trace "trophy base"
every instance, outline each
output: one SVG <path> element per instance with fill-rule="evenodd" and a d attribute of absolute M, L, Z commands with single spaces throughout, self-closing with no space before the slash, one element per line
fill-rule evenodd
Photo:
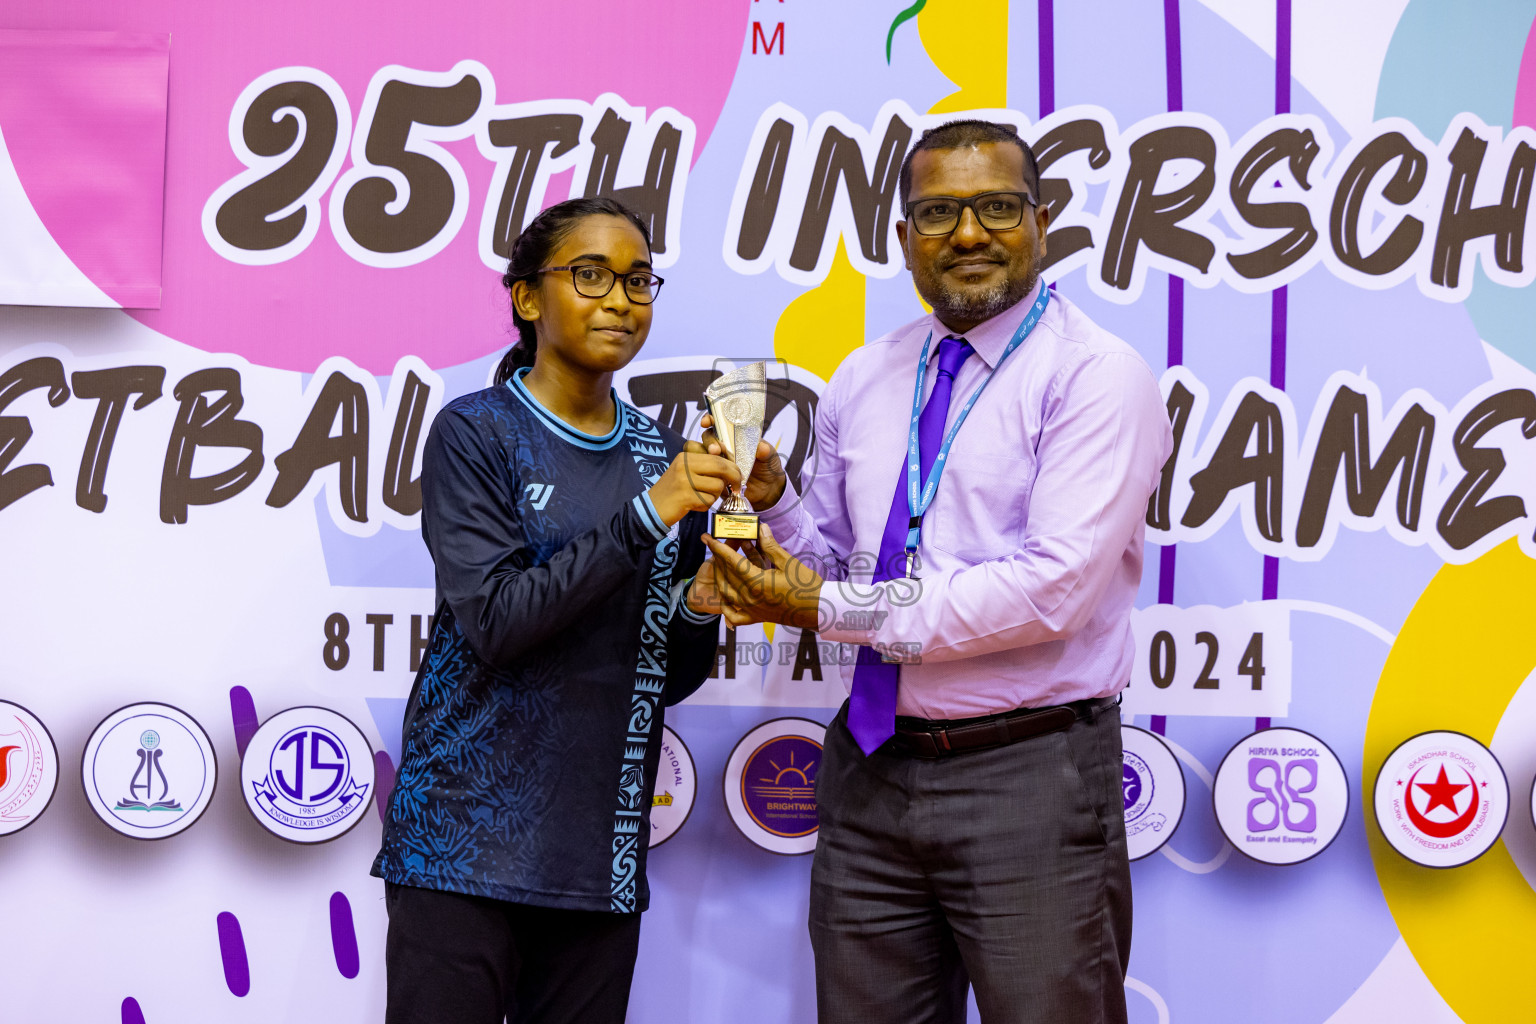
<path fill-rule="evenodd" d="M 711 515 L 710 534 L 718 540 L 732 539 L 756 541 L 759 537 L 759 515 L 755 513 L 738 513 L 716 512 Z"/>

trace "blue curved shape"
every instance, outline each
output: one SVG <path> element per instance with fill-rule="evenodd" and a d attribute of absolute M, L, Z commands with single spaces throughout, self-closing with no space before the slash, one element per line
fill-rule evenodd
<path fill-rule="evenodd" d="M 1466 8 L 1452 0 L 1414 0 L 1405 10 L 1393 36 L 1378 85 L 1375 117 L 1401 116 L 1411 121 L 1431 140 L 1438 140 L 1458 111 L 1474 112 L 1487 124 L 1508 128 L 1513 118 L 1513 102 L 1526 40 L 1536 15 L 1536 0 L 1516 0 L 1480 6 L 1475 17 L 1469 17 Z M 1465 307 L 1481 337 L 1517 362 L 1536 370 L 1536 337 L 1528 328 L 1536 317 L 1536 288 L 1510 288 L 1492 283 L 1478 265 Z"/>
<path fill-rule="evenodd" d="M 250 978 L 249 965 L 242 931 L 238 919 L 230 912 L 221 912 L 217 915 L 216 922 L 222 963 L 227 987 L 232 994 L 238 997 L 245 997 L 250 992 Z"/>
<path fill-rule="evenodd" d="M 334 956 L 337 968 L 344 978 L 353 979 L 357 977 L 360 969 L 360 959 L 352 912 L 349 901 L 341 891 L 332 893 L 329 904 L 331 932 Z"/>

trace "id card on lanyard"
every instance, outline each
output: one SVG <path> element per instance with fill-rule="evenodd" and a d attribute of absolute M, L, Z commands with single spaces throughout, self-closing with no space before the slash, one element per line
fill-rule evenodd
<path fill-rule="evenodd" d="M 909 515 L 909 527 L 905 545 L 907 578 L 915 579 L 915 563 L 923 518 L 935 495 L 947 461 L 947 455 L 958 431 L 981 394 L 1003 363 L 1027 338 L 1043 315 L 1050 297 L 1050 286 L 1042 284 L 1037 298 L 988 375 L 972 393 L 947 431 L 925 482 L 919 483 L 920 462 L 919 422 L 922 410 L 924 384 L 932 331 L 924 341 L 918 364 L 907 450 L 907 484 Z"/>

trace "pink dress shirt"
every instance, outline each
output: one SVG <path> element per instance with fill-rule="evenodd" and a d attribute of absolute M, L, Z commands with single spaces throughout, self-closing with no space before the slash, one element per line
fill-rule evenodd
<path fill-rule="evenodd" d="M 933 719 L 963 718 L 1114 694 L 1128 683 L 1134 650 L 1129 616 L 1142 574 L 1146 504 L 1173 446 L 1170 425 L 1157 380 L 1136 350 L 1094 324 L 1069 301 L 1054 293 L 1040 322 L 992 379 L 956 437 L 920 537 L 918 581 L 868 582 L 898 478 L 902 481 L 917 359 L 931 330 L 930 362 L 948 329 L 934 316 L 926 316 L 852 352 L 838 369 L 818 402 L 815 452 L 806 465 L 804 499 L 790 489 L 763 517 L 783 546 L 823 571 L 821 639 L 873 646 L 902 662 L 897 714 Z M 977 352 L 960 368 L 949 413 L 950 424 L 993 367 L 1036 297 L 1032 295 L 964 335 Z M 842 665 L 844 686 L 851 685 L 853 664 Z"/>

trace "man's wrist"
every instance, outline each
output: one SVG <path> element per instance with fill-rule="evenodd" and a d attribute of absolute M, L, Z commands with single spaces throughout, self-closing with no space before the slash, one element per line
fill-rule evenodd
<path fill-rule="evenodd" d="M 787 624 L 803 630 L 819 631 L 821 624 L 821 601 L 820 596 L 824 581 L 818 579 L 813 587 L 798 595 L 794 610 Z"/>
<path fill-rule="evenodd" d="M 782 497 L 787 487 L 787 474 L 780 474 L 776 481 L 776 485 L 772 493 L 766 496 L 761 500 L 752 501 L 754 511 L 762 512 L 774 507 Z"/>

